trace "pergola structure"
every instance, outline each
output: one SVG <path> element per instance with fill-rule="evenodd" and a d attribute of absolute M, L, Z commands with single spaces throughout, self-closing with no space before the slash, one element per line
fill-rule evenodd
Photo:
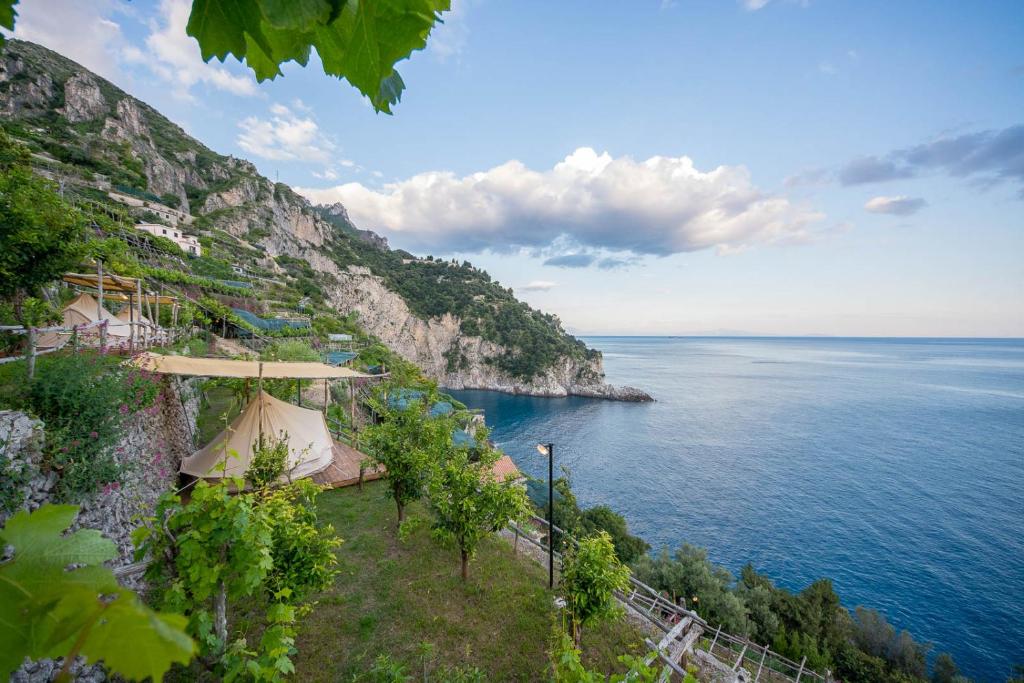
<path fill-rule="evenodd" d="M 63 282 L 77 286 L 96 290 L 98 307 L 97 316 L 101 316 L 104 303 L 104 299 L 128 303 L 131 344 L 139 341 L 136 326 L 143 321 L 143 303 L 148 310 L 150 319 L 158 326 L 159 322 L 161 304 L 172 306 L 172 327 L 176 325 L 179 307 L 177 298 L 143 291 L 141 279 L 103 273 L 103 264 L 100 260 L 97 264 L 97 273 L 68 273 L 63 276 Z M 105 330 L 100 329 L 100 347 L 106 347 Z M 153 308 L 155 305 L 155 317 Z"/>

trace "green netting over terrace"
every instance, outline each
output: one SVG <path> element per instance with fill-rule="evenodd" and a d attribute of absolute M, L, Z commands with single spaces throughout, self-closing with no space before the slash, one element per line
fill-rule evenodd
<path fill-rule="evenodd" d="M 271 319 L 264 319 L 246 310 L 232 307 L 232 311 L 240 318 L 258 329 L 270 332 L 275 331 L 279 331 L 286 328 L 301 329 L 306 329 L 310 328 L 310 323 L 306 320 L 289 320 L 273 318 Z"/>

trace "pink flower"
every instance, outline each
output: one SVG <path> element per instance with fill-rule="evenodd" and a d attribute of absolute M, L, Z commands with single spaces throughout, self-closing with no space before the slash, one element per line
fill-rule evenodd
<path fill-rule="evenodd" d="M 91 439 L 92 438 L 94 439 L 98 438 L 98 432 L 94 431 L 91 431 L 89 435 Z"/>
<path fill-rule="evenodd" d="M 126 404 L 121 404 L 119 408 L 119 412 L 123 415 L 127 415 L 130 411 L 130 407 Z"/>

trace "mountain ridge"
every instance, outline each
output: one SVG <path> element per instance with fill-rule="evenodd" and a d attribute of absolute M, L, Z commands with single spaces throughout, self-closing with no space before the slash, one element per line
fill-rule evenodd
<path fill-rule="evenodd" d="M 557 317 L 532 309 L 472 264 L 420 258 L 401 250 L 391 250 L 385 238 L 353 225 L 343 205 L 315 206 L 284 183 L 275 183 L 259 174 L 252 162 L 214 152 L 150 106 L 74 62 L 46 48 L 24 41 L 8 40 L 0 60 L 0 115 L 5 129 L 52 163 L 61 181 L 83 186 L 95 194 L 105 187 L 142 198 L 151 205 L 179 213 L 205 239 L 235 240 L 233 267 L 258 269 L 270 274 L 299 273 L 321 304 L 344 314 L 357 313 L 364 328 L 445 387 L 485 389 L 545 396 L 581 395 L 623 400 L 650 400 L 642 391 L 605 384 L 601 355 L 564 331 Z"/>

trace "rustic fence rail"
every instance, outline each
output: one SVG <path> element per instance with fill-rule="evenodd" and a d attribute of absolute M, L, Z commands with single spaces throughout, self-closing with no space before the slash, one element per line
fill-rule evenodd
<path fill-rule="evenodd" d="M 630 588 L 628 592 L 618 593 L 616 597 L 665 634 L 685 620 L 700 627 L 704 633 L 691 645 L 710 654 L 719 662 L 735 672 L 742 668 L 752 674 L 751 681 L 786 682 L 815 681 L 821 683 L 829 683 L 833 680 L 828 672 L 824 674 L 808 669 L 805 660 L 798 663 L 770 650 L 770 646 L 760 645 L 743 637 L 730 634 L 710 624 L 695 612 L 671 601 L 654 588 L 630 575 Z M 547 520 L 532 515 L 529 522 L 540 531 L 540 539 L 515 524 L 509 526 L 519 537 L 547 552 L 549 548 L 543 539 L 549 538 Z M 569 542 L 576 545 L 579 541 L 554 524 L 553 529 Z M 561 564 L 561 554 L 556 549 L 553 553 L 556 568 Z"/>

